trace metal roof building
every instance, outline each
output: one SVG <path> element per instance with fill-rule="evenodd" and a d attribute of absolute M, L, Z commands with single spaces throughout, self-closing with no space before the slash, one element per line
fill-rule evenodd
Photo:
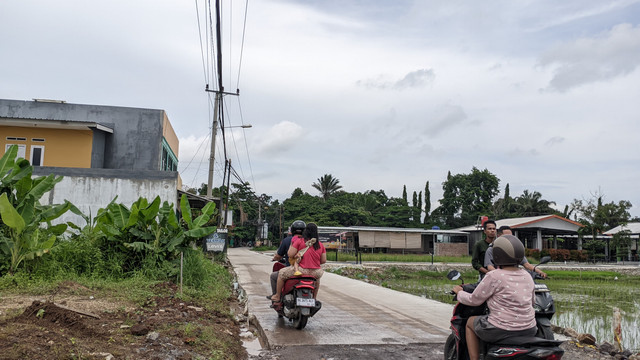
<path fill-rule="evenodd" d="M 496 220 L 496 227 L 509 226 L 517 237 L 524 241 L 525 247 L 529 248 L 542 250 L 544 248 L 557 248 L 557 236 L 568 235 L 578 235 L 578 231 L 583 225 L 577 222 L 562 217 L 557 215 L 543 215 L 541 216 L 512 218 Z M 477 225 L 467 226 L 456 230 L 470 232 L 470 246 L 473 246 L 474 243 L 483 239 L 483 230 L 481 226 Z M 578 238 L 576 246 L 580 250 L 582 246 L 581 239 Z M 548 243 L 542 238 L 551 239 L 552 243 Z"/>
<path fill-rule="evenodd" d="M 413 228 L 370 227 L 364 226 L 340 227 L 320 226 L 318 228 L 320 239 L 328 249 L 341 249 L 346 251 L 358 249 L 367 252 L 412 253 L 442 255 L 468 255 L 468 233 L 456 230 L 448 230 Z"/>

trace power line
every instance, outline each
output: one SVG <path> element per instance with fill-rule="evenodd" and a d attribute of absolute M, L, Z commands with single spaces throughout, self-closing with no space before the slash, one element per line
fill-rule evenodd
<path fill-rule="evenodd" d="M 246 30 L 247 17 L 248 9 L 248 0 L 246 0 L 245 7 L 245 12 L 244 17 L 243 28 L 241 46 L 239 63 L 238 70 L 238 77 L 236 85 L 236 88 L 239 88 L 239 84 L 241 68 L 242 64 L 244 45 Z"/>

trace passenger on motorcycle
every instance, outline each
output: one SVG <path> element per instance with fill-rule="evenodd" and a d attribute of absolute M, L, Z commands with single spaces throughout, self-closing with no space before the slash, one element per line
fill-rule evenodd
<path fill-rule="evenodd" d="M 486 302 L 489 309 L 489 315 L 473 316 L 468 319 L 466 327 L 466 340 L 470 359 L 475 360 L 479 358 L 479 337 L 482 341 L 495 343 L 514 336 L 535 336 L 536 332 L 535 312 L 533 308 L 534 300 L 534 283 L 529 273 L 518 266 L 524 256 L 524 246 L 518 238 L 512 235 L 503 235 L 494 241 L 493 248 L 493 254 L 496 270 L 488 272 L 472 293 L 462 292 L 462 287 L 457 285 L 453 289 L 457 296 L 458 301 L 466 305 L 477 306 Z"/>
<path fill-rule="evenodd" d="M 304 275 L 312 276 L 316 278 L 316 283 L 314 299 L 317 295 L 320 284 L 320 279 L 324 272 L 320 265 L 326 263 L 326 250 L 323 244 L 319 241 L 317 225 L 313 223 L 308 223 L 303 233 L 303 237 L 298 237 L 294 236 L 291 246 L 288 251 L 288 255 L 290 259 L 294 258 L 300 250 L 306 248 L 305 242 L 312 239 L 316 239 L 312 246 L 309 247 L 300 261 L 300 267 Z M 293 266 L 289 266 L 280 270 L 277 281 L 276 294 L 270 299 L 274 302 L 280 302 L 281 294 L 282 289 L 286 280 L 293 276 L 295 270 Z"/>
<path fill-rule="evenodd" d="M 289 262 L 288 251 L 291 245 L 293 236 L 299 236 L 301 237 L 306 226 L 304 222 L 300 220 L 296 220 L 291 224 L 289 236 L 282 240 L 279 247 L 273 257 L 271 261 L 280 261 L 282 258 L 285 266 L 289 266 L 291 264 Z M 277 282 L 279 271 L 273 271 L 270 276 L 270 280 L 272 291 L 271 295 L 267 296 L 269 299 L 276 294 L 276 290 Z"/>
<path fill-rule="evenodd" d="M 492 271 L 496 269 L 493 259 L 493 244 L 490 244 L 488 249 L 486 251 L 484 261 L 484 266 L 488 271 Z M 526 256 L 524 256 L 520 264 L 531 273 L 538 273 L 543 279 L 547 279 L 547 274 L 540 269 L 535 267 L 527 260 Z M 500 227 L 497 231 L 498 237 L 505 235 L 512 235 L 512 231 L 510 227 L 505 225 Z"/>

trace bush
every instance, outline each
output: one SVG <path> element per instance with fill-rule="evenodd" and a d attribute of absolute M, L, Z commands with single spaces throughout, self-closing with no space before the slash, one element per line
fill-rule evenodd
<path fill-rule="evenodd" d="M 541 257 L 541 254 L 539 250 L 537 249 L 525 249 L 525 255 L 527 258 L 531 258 L 539 261 Z"/>
<path fill-rule="evenodd" d="M 570 250 L 570 258 L 573 262 L 574 261 L 584 262 L 588 260 L 588 254 L 589 253 L 584 250 Z"/>
<path fill-rule="evenodd" d="M 566 249 L 548 249 L 548 253 L 551 257 L 553 261 L 565 261 L 570 260 L 570 251 Z"/>

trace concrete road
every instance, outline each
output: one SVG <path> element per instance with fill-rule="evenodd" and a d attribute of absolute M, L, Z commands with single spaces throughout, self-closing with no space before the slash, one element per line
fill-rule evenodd
<path fill-rule="evenodd" d="M 247 248 L 231 248 L 228 252 L 228 257 L 238 277 L 239 285 L 247 292 L 249 316 L 254 315 L 262 332 L 265 347 L 269 349 L 297 345 L 393 345 L 394 347 L 412 344 L 443 344 L 449 333 L 449 322 L 453 309 L 451 305 L 388 289 L 326 272 L 322 279 L 318 300 L 322 301 L 323 307 L 314 317 L 310 318 L 304 331 L 296 330 L 289 321 L 278 317 L 276 312 L 269 307 L 270 303 L 264 296 L 271 293 L 269 278 L 272 266 L 271 258 L 273 253 L 262 254 L 251 251 Z"/>

